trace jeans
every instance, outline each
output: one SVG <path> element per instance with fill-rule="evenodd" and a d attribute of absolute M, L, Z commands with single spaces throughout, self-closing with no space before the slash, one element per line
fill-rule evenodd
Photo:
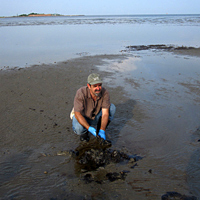
<path fill-rule="evenodd" d="M 87 132 L 87 129 L 80 124 L 75 117 L 76 116 L 73 116 L 72 121 L 72 126 L 73 130 L 76 134 L 81 135 Z M 102 109 L 95 117 L 95 119 L 93 120 L 86 118 L 85 118 L 88 123 L 90 126 L 94 126 L 97 125 L 98 122 L 100 117 L 102 116 Z M 116 109 L 115 105 L 113 104 L 111 104 L 109 110 L 109 120 L 111 121 L 113 120 Z"/>

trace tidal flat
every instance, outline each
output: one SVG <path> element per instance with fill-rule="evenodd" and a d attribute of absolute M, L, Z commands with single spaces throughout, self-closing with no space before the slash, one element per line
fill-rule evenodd
<path fill-rule="evenodd" d="M 111 199 L 159 199 L 167 192 L 174 191 L 183 195 L 200 197 L 199 190 L 199 144 L 200 134 L 199 129 L 200 109 L 200 69 L 198 64 L 200 57 L 188 55 L 180 55 L 170 52 L 153 52 L 149 51 L 142 52 L 107 55 L 85 56 L 51 64 L 45 64 L 24 68 L 18 68 L 0 71 L 1 135 L 0 144 L 1 148 L 0 193 L 3 199 Z M 111 150 L 119 151 L 131 156 L 138 156 L 143 159 L 115 163 L 110 163 L 95 170 L 80 170 L 80 165 L 68 154 L 57 153 L 78 149 L 82 144 L 78 136 L 73 133 L 69 115 L 73 105 L 73 100 L 76 90 L 86 84 L 87 76 L 92 72 L 100 73 L 104 81 L 103 85 L 109 90 L 111 97 L 111 102 L 115 104 L 117 109 L 115 118 L 107 130 L 107 137 L 112 143 Z M 118 177 L 111 182 L 113 176 Z M 122 171 L 125 175 L 122 178 Z"/>

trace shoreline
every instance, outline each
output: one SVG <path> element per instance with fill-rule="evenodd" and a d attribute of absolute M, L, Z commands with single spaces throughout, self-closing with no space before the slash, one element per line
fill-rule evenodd
<path fill-rule="evenodd" d="M 177 46 L 177 47 L 170 45 L 162 45 L 158 44 L 160 45 L 149 45 L 127 46 L 125 50 L 121 50 L 119 53 L 113 54 L 117 56 L 119 55 L 121 56 L 125 55 L 130 56 L 130 52 L 134 56 L 135 53 L 142 51 L 147 51 L 164 52 L 168 52 L 173 54 L 187 56 L 196 57 L 200 57 L 200 47 L 183 47 Z M 49 65 L 53 65 L 57 63 L 63 62 L 67 62 L 67 60 L 65 61 L 60 61 L 51 63 L 33 64 L 27 67 L 20 67 L 19 65 L 11 67 L 7 66 L 0 68 L 0 73 L 1 71 L 10 70 L 20 70 L 25 68 L 29 68 L 33 66 Z M 83 54 L 84 55 L 80 57 L 76 57 L 72 58 L 73 59 L 84 57 L 85 52 L 81 53 L 79 53 L 79 55 Z M 104 54 L 97 54 L 96 56 L 101 56 L 106 55 Z M 90 58 L 96 55 L 89 55 Z M 165 47 L 160 47 L 160 46 L 164 46 Z M 108 55 L 110 55 L 111 54 L 106 54 Z M 70 60 L 72 60 L 71 59 L 67 59 Z"/>

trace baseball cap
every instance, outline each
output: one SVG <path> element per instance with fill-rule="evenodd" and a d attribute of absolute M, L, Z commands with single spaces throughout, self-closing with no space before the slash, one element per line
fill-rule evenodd
<path fill-rule="evenodd" d="M 94 73 L 93 73 L 89 75 L 88 78 L 87 82 L 91 85 L 98 84 L 98 83 L 102 83 L 102 81 L 99 75 L 100 74 Z"/>

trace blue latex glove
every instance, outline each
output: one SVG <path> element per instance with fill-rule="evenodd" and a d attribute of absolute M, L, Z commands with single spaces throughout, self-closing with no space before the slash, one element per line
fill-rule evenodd
<path fill-rule="evenodd" d="M 106 140 L 106 138 L 105 131 L 101 129 L 100 128 L 98 135 L 105 140 Z"/>
<path fill-rule="evenodd" d="M 88 130 L 88 131 L 96 137 L 96 129 L 90 126 Z"/>

